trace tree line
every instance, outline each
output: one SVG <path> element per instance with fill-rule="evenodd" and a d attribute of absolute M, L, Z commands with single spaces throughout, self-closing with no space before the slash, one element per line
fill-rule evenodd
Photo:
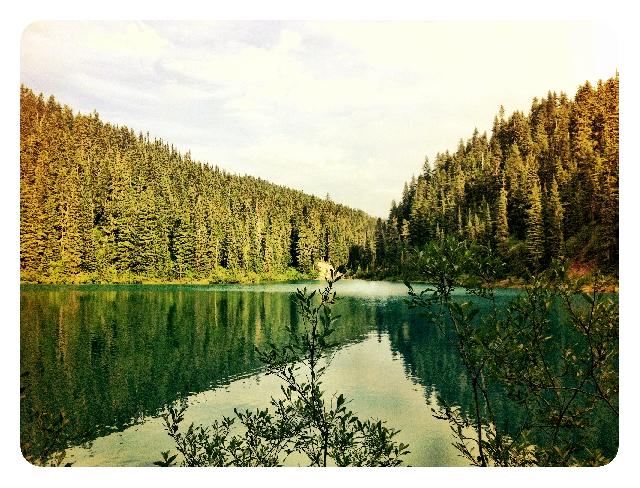
<path fill-rule="evenodd" d="M 409 250 L 449 236 L 499 249 L 512 275 L 547 267 L 553 259 L 562 257 L 616 274 L 618 265 L 618 82 L 616 77 L 579 87 L 573 101 L 564 94 L 548 93 L 545 99 L 534 98 L 528 115 L 517 110 L 507 118 L 502 107 L 494 120 L 491 136 L 476 130 L 466 142 L 461 140 L 455 152 L 438 153 L 433 164 L 426 160 L 419 175 L 406 183 L 399 203 L 392 202 L 388 219 L 374 219 L 360 211 L 249 176 L 240 176 L 191 159 L 190 153 L 180 154 L 172 145 L 126 128 L 103 123 L 96 112 L 88 115 L 77 114 L 51 97 L 47 100 L 22 85 L 20 121 L 20 268 L 23 281 L 120 281 L 142 276 L 166 280 L 216 279 L 225 281 L 250 272 L 268 277 L 283 276 L 292 269 L 309 274 L 319 259 L 364 275 L 390 276 L 402 274 L 409 263 Z"/>
<path fill-rule="evenodd" d="M 190 153 L 181 154 L 170 144 L 124 127 L 102 122 L 95 111 L 90 115 L 74 114 L 71 108 L 59 104 L 52 95 L 47 100 L 23 85 L 20 91 L 20 260 L 21 280 L 41 282 L 94 281 L 99 282 L 128 281 L 147 276 L 161 280 L 223 278 L 250 273 L 271 277 L 295 270 L 302 273 L 313 273 L 317 260 L 330 261 L 336 266 L 366 269 L 373 264 L 375 220 L 363 212 L 253 177 L 236 175 L 192 159 Z"/>
<path fill-rule="evenodd" d="M 399 204 L 393 201 L 388 220 L 378 220 L 376 228 L 376 253 L 378 273 L 384 275 L 399 274 L 408 261 L 407 250 L 449 237 L 490 246 L 500 251 L 513 275 L 526 271 L 546 268 L 553 259 L 564 257 L 579 265 L 598 268 L 617 275 L 618 264 L 618 184 L 619 80 L 617 76 L 593 86 L 588 82 L 579 87 L 573 101 L 564 94 L 548 93 L 545 99 L 534 98 L 528 115 L 518 110 L 507 118 L 502 107 L 494 120 L 491 136 L 475 131 L 465 143 L 461 140 L 455 152 L 438 153 L 433 164 L 426 160 L 419 175 L 406 183 Z"/>

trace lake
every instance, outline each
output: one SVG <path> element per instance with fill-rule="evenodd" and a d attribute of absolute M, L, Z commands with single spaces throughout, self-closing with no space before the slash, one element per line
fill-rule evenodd
<path fill-rule="evenodd" d="M 255 350 L 269 343 L 284 344 L 287 339 L 287 326 L 300 320 L 290 296 L 298 287 L 319 288 L 322 282 L 306 282 L 248 285 L 173 286 L 169 285 L 21 286 L 21 372 L 28 372 L 21 408 L 21 435 L 36 442 L 43 434 L 34 421 L 35 412 L 66 413 L 70 443 L 66 459 L 76 466 L 148 466 L 160 458 L 160 451 L 173 450 L 173 443 L 164 430 L 160 413 L 177 398 L 189 401 L 185 423 L 209 424 L 234 410 L 268 406 L 270 396 L 280 397 L 279 383 L 276 377 L 265 375 Z M 453 438 L 447 422 L 432 417 L 438 396 L 465 409 L 472 403 L 465 373 L 454 347 L 405 303 L 407 288 L 401 283 L 342 280 L 335 285 L 340 298 L 333 311 L 341 315 L 334 338 L 338 345 L 323 381 L 326 394 L 342 393 L 352 401 L 349 406 L 360 418 L 373 417 L 385 420 L 389 426 L 401 430 L 396 440 L 409 444 L 410 453 L 404 463 L 415 466 L 454 466 L 466 464 L 452 445 Z M 517 290 L 499 290 L 501 298 L 513 297 Z M 601 435 L 611 436 L 609 427 Z"/>

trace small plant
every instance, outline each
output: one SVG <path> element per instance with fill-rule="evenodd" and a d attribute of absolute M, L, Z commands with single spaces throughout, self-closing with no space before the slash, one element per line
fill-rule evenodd
<path fill-rule="evenodd" d="M 397 466 L 402 464 L 402 457 L 408 453 L 407 446 L 394 440 L 399 431 L 389 428 L 382 421 L 370 419 L 362 420 L 347 408 L 348 402 L 342 394 L 335 394 L 328 398 L 322 387 L 321 379 L 330 361 L 332 344 L 331 339 L 338 316 L 333 316 L 331 308 L 337 299 L 333 286 L 342 276 L 330 270 L 326 288 L 308 293 L 306 287 L 293 295 L 303 322 L 301 328 L 292 325 L 289 329 L 290 341 L 283 348 L 271 343 L 265 350 L 258 350 L 259 356 L 266 366 L 267 372 L 281 379 L 282 398 L 271 398 L 271 408 L 240 412 L 234 409 L 235 417 L 224 417 L 207 427 L 190 425 L 184 433 L 179 430 L 187 406 L 171 406 L 163 416 L 166 430 L 175 443 L 183 466 L 281 466 L 293 452 L 304 454 L 310 466 Z M 162 467 L 176 464 L 178 455 L 163 451 L 163 459 L 154 463 Z M 239 432 L 234 433 L 234 424 L 237 419 Z"/>

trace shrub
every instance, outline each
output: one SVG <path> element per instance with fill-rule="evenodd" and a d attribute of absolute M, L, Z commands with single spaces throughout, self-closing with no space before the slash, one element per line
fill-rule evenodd
<path fill-rule="evenodd" d="M 293 295 L 304 325 L 289 328 L 290 340 L 285 347 L 277 347 L 274 343 L 258 354 L 267 367 L 267 373 L 275 375 L 282 380 L 282 398 L 270 398 L 271 409 L 267 408 L 241 412 L 234 409 L 235 417 L 225 417 L 209 426 L 189 426 L 184 433 L 179 430 L 187 406 L 171 406 L 163 416 L 168 434 L 174 441 L 183 466 L 280 466 L 294 452 L 303 453 L 310 466 L 399 466 L 402 462 L 402 456 L 408 453 L 407 446 L 394 440 L 399 431 L 387 427 L 382 421 L 372 419 L 360 420 L 347 406 L 348 402 L 342 394 L 335 394 L 328 398 L 322 387 L 322 377 L 326 369 L 321 362 L 331 354 L 331 338 L 338 316 L 333 316 L 331 307 L 338 300 L 332 285 L 342 277 L 331 271 L 324 289 L 308 293 L 306 287 Z M 176 463 L 178 455 L 162 452 L 163 459 L 154 464 L 161 466 L 170 466 Z M 234 424 L 237 419 L 241 431 L 234 434 Z"/>

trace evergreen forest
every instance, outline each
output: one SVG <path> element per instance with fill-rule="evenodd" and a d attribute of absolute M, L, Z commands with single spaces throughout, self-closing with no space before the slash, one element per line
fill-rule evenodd
<path fill-rule="evenodd" d="M 21 450 L 33 464 L 62 465 L 71 440 L 86 436 L 57 408 L 40 407 L 43 391 L 75 375 L 93 391 L 105 391 L 105 380 L 114 382 L 114 398 L 136 397 L 132 410 L 148 412 L 165 404 L 164 426 L 178 454 L 162 450 L 158 466 L 273 466 L 283 464 L 292 453 L 304 454 L 310 466 L 399 466 L 411 451 L 385 419 L 358 417 L 343 394 L 323 390 L 321 378 L 346 332 L 361 334 L 360 328 L 375 323 L 378 342 L 386 329 L 401 354 L 411 357 L 404 371 L 425 369 L 419 342 L 430 329 L 452 348 L 427 354 L 435 363 L 423 386 L 435 385 L 431 377 L 451 378 L 451 396 L 444 387 L 430 411 L 452 429 L 455 450 L 473 466 L 602 466 L 614 458 L 618 437 L 618 296 L 608 292 L 617 286 L 619 210 L 619 78 L 580 85 L 573 100 L 563 93 L 533 99 L 529 112 L 498 110 L 490 135 L 476 131 L 453 152 L 437 153 L 405 187 L 386 219 L 369 217 L 364 211 L 195 160 L 160 138 L 102 121 L 97 113 L 81 114 L 22 85 L 20 89 L 20 274 L 22 283 L 218 283 L 314 278 L 325 271 L 326 287 L 319 290 L 298 289 L 289 301 L 270 303 L 228 290 L 186 291 L 154 297 L 125 289 L 92 304 L 86 293 L 37 295 L 43 287 L 21 286 L 21 350 L 33 353 L 21 356 Z M 264 371 L 280 379 L 282 396 L 269 398 L 270 409 L 240 410 L 209 425 L 180 428 L 187 406 L 179 392 L 194 392 L 181 373 L 165 365 L 202 362 L 213 366 L 193 380 L 210 382 L 221 360 L 226 376 L 232 357 Z M 332 310 L 339 297 L 332 285 L 344 277 L 403 279 L 408 291 L 388 320 L 376 309 L 348 317 L 340 333 Z M 77 416 L 87 405 L 108 413 L 115 402 L 91 396 L 70 413 Z M 61 366 L 65 372 L 51 373 L 39 387 L 40 363 Z M 416 310 L 415 330 L 408 329 L 409 319 L 396 313 L 401 305 Z M 157 393 L 178 394 L 172 406 Z M 522 290 L 496 290 L 515 281 Z M 66 299 L 73 310 L 67 314 L 59 307 Z M 430 283 L 415 290 L 409 281 Z M 76 388 L 54 388 L 64 396 Z M 102 334 L 91 334 L 92 321 Z M 129 388 L 142 378 L 145 386 Z M 139 361 L 140 350 L 151 359 Z M 231 429 L 235 421 L 244 434 Z"/>
<path fill-rule="evenodd" d="M 20 92 L 20 269 L 23 282 L 138 282 L 142 280 L 175 281 L 227 281 L 293 278 L 316 275 L 316 262 L 325 261 L 339 266 L 368 269 L 373 259 L 375 220 L 361 211 L 248 176 L 241 176 L 192 160 L 189 153 L 181 154 L 170 144 L 124 127 L 103 123 L 96 112 L 89 115 L 74 114 L 72 109 L 23 86 Z"/>
<path fill-rule="evenodd" d="M 544 99 L 534 98 L 528 115 L 517 110 L 507 118 L 502 107 L 494 120 L 491 135 L 475 131 L 465 143 L 462 139 L 455 152 L 438 153 L 433 164 L 426 160 L 420 174 L 405 185 L 398 204 L 394 201 L 387 221 L 377 220 L 376 236 L 377 274 L 383 276 L 399 276 L 407 265 L 407 249 L 420 248 L 427 243 L 449 237 L 488 246 L 499 251 L 507 265 L 507 274 L 514 276 L 548 267 L 553 259 L 568 259 L 574 268 L 585 270 L 598 269 L 616 276 L 618 271 L 619 80 L 617 76 L 593 86 L 588 82 L 579 87 L 573 101 L 564 94 L 549 93 Z"/>
<path fill-rule="evenodd" d="M 501 106 L 490 135 L 475 130 L 468 141 L 461 140 L 455 152 L 438 153 L 433 164 L 426 159 L 419 175 L 405 184 L 399 203 L 393 200 L 388 219 L 375 219 L 361 211 L 249 176 L 240 176 L 192 159 L 189 152 L 182 154 L 168 143 L 100 120 L 98 113 L 74 114 L 71 108 L 22 86 L 20 92 L 20 265 L 22 282 L 55 282 L 226 281 L 297 278 L 317 275 L 316 262 L 323 261 L 362 277 L 398 277 L 406 273 L 413 250 L 448 236 L 498 249 L 506 264 L 509 277 L 546 268 L 556 258 L 567 258 L 575 268 L 598 269 L 617 276 L 618 264 L 618 181 L 619 81 L 616 77 L 579 87 L 573 101 L 565 94 L 548 93 L 545 99 L 534 98 L 528 115 L 518 110 L 507 117 Z"/>

